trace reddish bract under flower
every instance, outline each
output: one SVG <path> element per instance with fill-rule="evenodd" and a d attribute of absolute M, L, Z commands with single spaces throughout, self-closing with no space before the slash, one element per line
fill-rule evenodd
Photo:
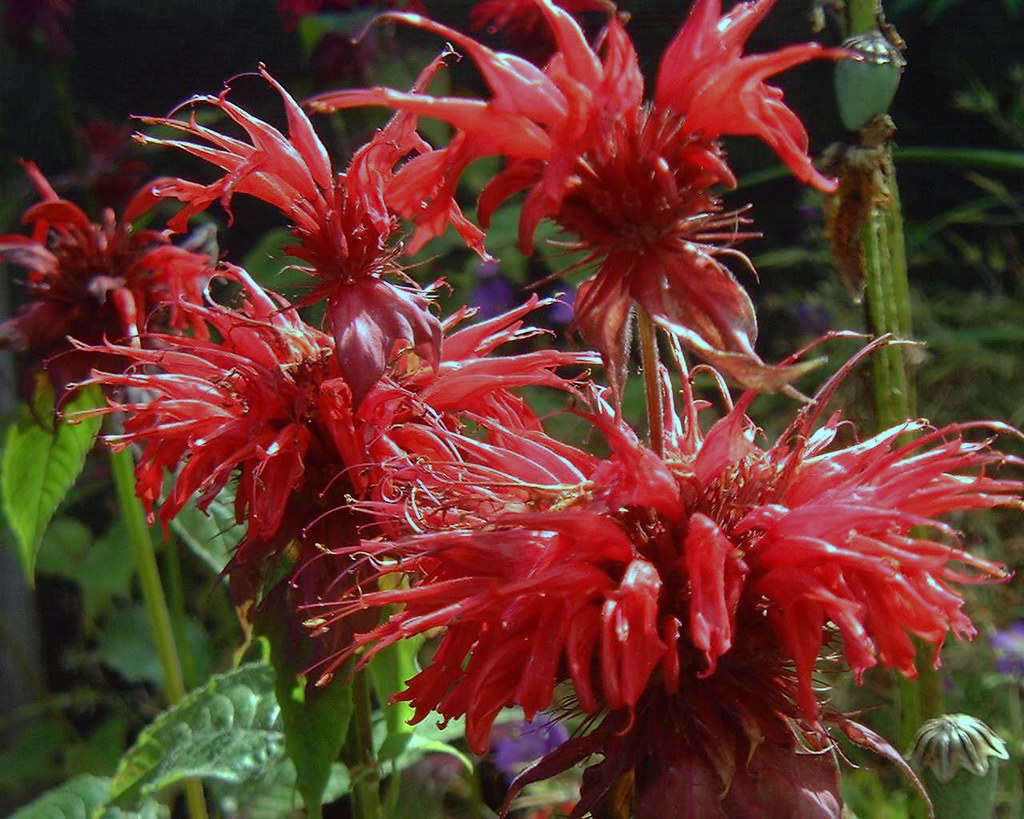
<path fill-rule="evenodd" d="M 613 455 L 603 461 L 535 434 L 528 442 L 498 430 L 487 447 L 448 435 L 463 456 L 455 469 L 425 465 L 405 475 L 408 511 L 423 534 L 390 541 L 364 541 L 354 550 L 383 558 L 378 574 L 406 573 L 410 586 L 384 591 L 354 590 L 315 619 L 319 626 L 364 610 L 404 604 L 404 608 L 334 659 L 333 665 L 364 646 L 361 663 L 390 643 L 442 626 L 445 634 L 431 664 L 397 698 L 414 704 L 418 720 L 435 710 L 447 718 L 467 715 L 467 740 L 483 752 L 490 727 L 501 708 L 518 704 L 529 717 L 553 705 L 556 685 L 571 681 L 577 708 L 594 716 L 589 729 L 571 740 L 519 783 L 542 778 L 600 752 L 604 760 L 589 772 L 577 817 L 601 802 L 612 783 L 631 770 L 636 775 L 638 815 L 659 815 L 666 804 L 692 804 L 697 815 L 751 816 L 772 788 L 816 806 L 809 815 L 838 816 L 835 772 L 812 679 L 829 633 L 837 634 L 848 666 L 859 676 L 877 662 L 913 676 L 915 651 L 910 634 L 938 647 L 948 632 L 970 638 L 975 632 L 952 585 L 1007 577 L 1002 567 L 964 552 L 951 528 L 936 519 L 953 510 L 1018 505 L 1023 482 L 990 477 L 985 469 L 1013 459 L 962 437 L 972 424 L 931 430 L 922 422 L 908 422 L 865 441 L 836 447 L 841 428 L 838 414 L 813 429 L 832 382 L 772 446 L 760 448 L 745 410 L 755 394 L 748 394 L 703 436 L 688 390 L 681 417 L 666 414 L 666 455 L 659 459 L 603 408 L 590 419 L 608 440 Z M 815 785 L 804 791 L 781 784 L 805 776 Z M 993 423 L 973 425 L 997 433 L 1009 430 Z"/>
<path fill-rule="evenodd" d="M 0 235 L 0 259 L 29 270 L 26 291 L 31 300 L 12 318 L 0 324 L 0 346 L 32 351 L 38 358 L 49 359 L 48 372 L 60 397 L 68 383 L 85 376 L 96 357 L 73 351 L 66 339 L 71 336 L 88 343 L 100 343 L 104 338 L 137 340 L 152 312 L 160 307 L 167 307 L 161 318 L 174 328 L 201 330 L 180 307 L 182 302 L 199 303 L 213 272 L 209 257 L 171 245 L 165 235 L 153 230 L 136 231 L 126 222 L 117 223 L 113 211 L 104 211 L 102 224 L 93 224 L 77 205 L 59 197 L 36 166 L 29 162 L 24 165 L 42 201 L 26 210 L 21 222 L 34 225 L 32 237 L 15 234 Z"/>
<path fill-rule="evenodd" d="M 196 97 L 190 103 L 205 103 L 221 110 L 245 130 L 253 144 L 237 140 L 190 121 L 167 118 L 144 118 L 144 122 L 172 127 L 208 144 L 140 136 L 142 142 L 178 147 L 223 169 L 227 174 L 209 186 L 181 179 L 160 179 L 151 186 L 151 198 L 174 198 L 187 204 L 169 223 L 173 229 L 183 230 L 189 218 L 218 200 L 227 209 L 234 192 L 251 195 L 276 207 L 291 220 L 297 244 L 285 249 L 310 265 L 303 269 L 321 282 L 306 302 L 327 299 L 327 324 L 335 339 L 339 366 L 358 404 L 381 375 L 399 345 L 411 345 L 417 354 L 435 366 L 440 359 L 441 328 L 429 309 L 429 293 L 405 279 L 396 261 L 400 250 L 389 243 L 399 225 L 386 200 L 395 183 L 394 166 L 408 155 L 431 150 L 415 132 L 415 117 L 399 114 L 354 155 L 347 172 L 335 175 L 324 147 L 296 101 L 262 68 L 260 75 L 278 91 L 285 105 L 289 132 L 287 136 L 228 101 L 227 95 Z M 440 59 L 422 73 L 416 87 L 425 86 L 440 65 Z M 453 204 L 449 216 L 478 235 Z M 405 284 L 390 283 L 385 276 L 398 276 Z"/>
<path fill-rule="evenodd" d="M 783 104 L 781 91 L 764 83 L 768 77 L 815 58 L 839 56 L 814 44 L 795 45 L 770 54 L 742 56 L 744 45 L 775 0 L 741 3 L 722 17 L 720 0 L 697 0 L 688 19 L 663 55 L 653 101 L 645 103 L 636 52 L 620 21 L 611 20 L 601 38 L 602 56 L 593 50 L 572 17 L 549 0 L 534 0 L 559 48 L 543 70 L 511 54 L 497 53 L 452 29 L 416 15 L 396 14 L 386 16 L 446 37 L 473 57 L 494 94 L 490 101 L 435 97 L 380 88 L 323 94 L 310 101 L 315 110 L 331 110 L 369 104 L 445 119 L 457 130 L 447 149 L 418 157 L 400 169 L 401 188 L 419 191 L 418 209 L 408 214 L 435 236 L 444 229 L 458 177 L 471 161 L 486 155 L 504 155 L 510 163 L 481 193 L 478 215 L 485 226 L 496 207 L 516 192 L 527 190 L 520 223 L 520 244 L 528 253 L 538 221 L 549 217 L 578 237 L 577 244 L 598 273 L 580 288 L 574 325 L 602 352 L 615 387 L 620 387 L 627 356 L 628 327 L 633 306 L 639 305 L 661 326 L 745 385 L 772 389 L 799 375 L 801 368 L 769 368 L 755 355 L 756 323 L 750 299 L 718 257 L 729 254 L 747 260 L 727 245 L 744 237 L 738 212 L 726 213 L 711 187 L 735 185 L 717 140 L 723 135 L 752 134 L 769 143 L 800 180 L 830 192 L 836 184 L 816 171 L 807 155 L 808 137 L 797 116 Z"/>

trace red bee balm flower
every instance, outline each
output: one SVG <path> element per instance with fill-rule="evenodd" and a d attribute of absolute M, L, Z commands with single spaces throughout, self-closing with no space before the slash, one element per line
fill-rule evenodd
<path fill-rule="evenodd" d="M 669 816 L 685 805 L 687 815 L 745 817 L 770 815 L 839 816 L 838 780 L 824 724 L 837 723 L 860 741 L 879 747 L 884 741 L 821 705 L 811 683 L 825 642 L 835 643 L 857 676 L 878 662 L 913 676 L 915 651 L 910 634 L 938 647 L 948 632 L 970 638 L 975 632 L 952 585 L 1007 577 L 1003 568 L 963 551 L 953 530 L 936 517 L 957 510 L 1019 504 L 1022 481 L 992 478 L 985 469 L 1011 459 L 962 436 L 972 426 L 1002 432 L 997 423 L 929 429 L 924 422 L 908 422 L 862 442 L 835 446 L 843 426 L 837 414 L 813 429 L 832 383 L 772 446 L 759 447 L 746 412 L 752 392 L 703 436 L 695 402 L 687 391 L 681 420 L 668 411 L 665 456 L 655 456 L 602 405 L 591 419 L 607 438 L 613 455 L 602 461 L 538 437 L 498 436 L 486 449 L 463 441 L 459 469 L 425 466 L 407 478 L 408 509 L 422 533 L 390 542 L 365 541 L 353 549 L 374 559 L 380 574 L 406 573 L 408 587 L 353 592 L 325 608 L 317 626 L 372 608 L 405 605 L 331 663 L 366 647 L 360 662 L 397 640 L 443 626 L 445 633 L 431 664 L 412 679 L 398 699 L 411 701 L 420 720 L 433 710 L 448 718 L 467 715 L 467 739 L 481 753 L 500 709 L 519 704 L 529 718 L 553 705 L 556 685 L 571 682 L 575 707 L 590 716 L 581 732 L 521 777 L 516 788 L 600 753 L 603 760 L 588 770 L 575 818 L 596 807 L 626 774 L 634 776 L 637 816 Z"/>
<path fill-rule="evenodd" d="M 180 306 L 181 301 L 201 302 L 202 294 L 213 273 L 209 257 L 170 245 L 165 235 L 153 230 L 136 231 L 127 223 L 117 223 L 113 211 L 105 209 L 102 224 L 93 224 L 77 205 L 58 196 L 34 163 L 26 162 L 27 173 L 43 201 L 26 210 L 21 220 L 34 226 L 33 237 L 11 234 L 0 236 L 0 258 L 30 271 L 25 287 L 31 300 L 12 318 L 0 324 L 0 346 L 31 351 L 48 361 L 48 372 L 59 394 L 69 382 L 85 376 L 96 356 L 74 352 L 66 340 L 69 335 L 89 343 L 100 343 L 105 338 L 139 340 L 140 329 L 154 309 L 167 304 L 166 320 L 174 329 L 197 328 Z"/>
<path fill-rule="evenodd" d="M 480 0 L 469 11 L 470 27 L 475 30 L 485 30 L 490 33 L 501 31 L 516 50 L 536 62 L 546 62 L 558 48 L 551 31 L 542 11 L 535 0 Z M 555 0 L 555 5 L 572 15 L 588 12 L 614 13 L 615 8 L 611 0 Z"/>
<path fill-rule="evenodd" d="M 615 382 L 627 361 L 628 327 L 633 306 L 638 304 L 662 327 L 746 385 L 774 389 L 803 370 L 764 366 L 754 351 L 757 329 L 751 300 L 719 258 L 729 254 L 749 264 L 744 256 L 727 245 L 742 237 L 740 211 L 726 212 L 711 187 L 736 185 L 718 140 L 726 134 L 755 135 L 770 145 L 800 180 L 830 192 L 836 184 L 816 171 L 807 155 L 808 137 L 797 116 L 782 103 L 782 92 L 764 82 L 768 77 L 815 58 L 840 56 L 815 44 L 794 45 L 770 54 L 742 56 L 745 43 L 775 1 L 742 2 L 722 17 L 720 0 L 696 0 L 688 19 L 663 56 L 652 102 L 646 102 L 636 52 L 620 21 L 612 19 L 601 38 L 601 56 L 592 49 L 572 17 L 550 0 L 533 0 L 556 40 L 559 50 L 542 70 L 514 55 L 492 51 L 467 36 L 423 17 L 407 14 L 385 15 L 446 37 L 473 57 L 494 94 L 490 101 L 436 97 L 381 88 L 327 93 L 311 100 L 314 109 L 330 111 L 369 103 L 448 120 L 457 131 L 447 149 L 417 158 L 398 171 L 404 187 L 420 191 L 419 208 L 412 216 L 436 234 L 442 230 L 457 178 L 471 161 L 486 155 L 505 155 L 510 163 L 481 193 L 478 213 L 485 226 L 498 205 L 516 192 L 527 190 L 520 223 L 520 242 L 528 253 L 537 223 L 546 216 L 577 237 L 577 245 L 597 268 L 597 274 L 578 289 L 575 325 L 601 352 Z"/>
<path fill-rule="evenodd" d="M 227 89 L 219 97 L 197 96 L 190 103 L 205 103 L 220 109 L 247 132 L 252 145 L 219 133 L 190 120 L 143 118 L 144 122 L 171 127 L 211 144 L 141 137 L 143 142 L 177 147 L 221 167 L 226 175 L 209 186 L 180 179 L 160 179 L 151 187 L 152 198 L 172 197 L 188 204 L 169 224 L 174 229 L 183 229 L 189 218 L 218 200 L 227 208 L 234 192 L 248 194 L 275 206 L 291 220 L 298 244 L 286 250 L 309 263 L 307 271 L 322 282 L 308 300 L 328 299 L 327 322 L 334 335 L 339 365 L 358 403 L 383 372 L 399 341 L 413 345 L 419 355 L 435 366 L 440 356 L 441 328 L 428 308 L 428 294 L 407 282 L 407 286 L 389 283 L 384 277 L 402 275 L 396 260 L 399 251 L 388 243 L 398 224 L 385 202 L 385 195 L 394 183 L 394 165 L 409 154 L 430 150 L 415 132 L 415 118 L 401 114 L 355 154 L 346 173 L 334 174 L 324 147 L 296 101 L 262 68 L 259 73 L 280 93 L 288 116 L 288 137 L 227 100 Z M 425 86 L 441 64 L 438 60 L 424 71 L 416 87 Z M 476 233 L 453 204 L 449 216 Z"/>

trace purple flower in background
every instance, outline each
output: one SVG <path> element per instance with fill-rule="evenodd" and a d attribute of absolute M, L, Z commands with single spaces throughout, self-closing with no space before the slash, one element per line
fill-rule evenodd
<path fill-rule="evenodd" d="M 556 324 L 561 325 L 566 325 L 570 323 L 573 317 L 575 300 L 576 300 L 576 288 L 562 281 L 561 286 L 556 294 L 557 301 L 549 308 L 548 315 L 549 319 Z"/>
<path fill-rule="evenodd" d="M 513 283 L 500 274 L 498 263 L 490 260 L 480 265 L 477 273 L 478 281 L 470 293 L 468 299 L 470 306 L 477 308 L 479 317 L 483 319 L 493 318 L 515 307 L 519 302 L 518 290 Z"/>
<path fill-rule="evenodd" d="M 1001 673 L 1024 679 L 1024 620 L 1019 620 L 1012 624 L 1006 629 L 1002 631 L 997 631 L 990 637 L 990 643 L 996 655 L 996 668 Z"/>
<path fill-rule="evenodd" d="M 534 722 L 520 721 L 503 724 L 495 727 L 492 732 L 492 753 L 495 766 L 510 779 L 515 777 L 526 765 L 554 751 L 569 738 L 569 734 L 563 723 L 541 714 Z"/>

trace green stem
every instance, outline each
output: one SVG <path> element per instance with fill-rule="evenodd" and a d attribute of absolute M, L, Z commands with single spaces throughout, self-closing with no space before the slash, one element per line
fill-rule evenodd
<path fill-rule="evenodd" d="M 646 405 L 649 429 L 650 445 L 653 451 L 660 457 L 664 452 L 664 433 L 662 399 L 659 380 L 659 362 L 655 327 L 643 307 L 636 307 L 645 386 Z"/>
<path fill-rule="evenodd" d="M 166 695 L 173 705 L 185 697 L 185 688 L 170 616 L 144 511 L 134 491 L 135 484 L 133 459 L 128 449 L 115 452 L 111 451 L 110 456 L 122 517 L 127 528 L 143 595 L 145 607 L 154 638 L 163 674 Z M 184 786 L 189 815 L 194 819 L 206 819 L 207 813 L 201 782 L 189 779 Z"/>
<path fill-rule="evenodd" d="M 936 164 L 941 165 L 1016 173 L 1024 173 L 1024 151 L 993 150 L 969 148 L 916 146 L 897 148 L 894 153 L 897 162 Z"/>
<path fill-rule="evenodd" d="M 184 585 L 182 571 L 181 550 L 177 538 L 168 538 L 165 551 L 165 564 L 167 583 L 167 594 L 170 600 L 170 612 L 175 639 L 180 655 L 182 673 L 186 690 L 192 689 L 199 683 L 194 655 L 188 637 L 187 620 Z"/>
<path fill-rule="evenodd" d="M 848 24 L 847 36 L 854 36 L 872 31 L 877 28 L 881 11 L 881 0 L 847 0 Z"/>
<path fill-rule="evenodd" d="M 352 816 L 356 819 L 383 819 L 379 789 L 379 771 L 376 763 L 372 732 L 370 688 L 366 671 L 360 671 L 353 676 L 352 687 L 354 712 L 349 727 L 347 755 L 350 761 L 350 777 L 352 785 Z"/>

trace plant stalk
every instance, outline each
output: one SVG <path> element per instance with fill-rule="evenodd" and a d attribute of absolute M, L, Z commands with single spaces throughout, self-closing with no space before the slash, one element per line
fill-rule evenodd
<path fill-rule="evenodd" d="M 664 429 L 662 399 L 659 380 L 659 360 L 655 327 L 644 309 L 638 305 L 636 308 L 644 378 L 647 415 L 651 449 L 660 457 L 664 454 Z"/>
<path fill-rule="evenodd" d="M 359 671 L 354 675 L 352 683 L 353 713 L 349 727 L 347 755 L 350 762 L 352 813 L 353 819 L 382 819 L 383 815 L 379 790 L 379 770 L 376 762 L 372 732 L 370 686 L 366 671 Z"/>
<path fill-rule="evenodd" d="M 861 130 L 861 147 L 876 149 L 878 159 L 875 178 L 881 181 L 871 214 L 861 231 L 865 284 L 865 304 L 868 327 L 874 336 L 891 335 L 898 339 L 911 339 L 913 331 L 902 214 L 891 144 L 885 139 L 879 142 L 872 121 Z M 872 358 L 872 381 L 875 416 L 878 429 L 883 431 L 916 415 L 916 390 L 907 357 L 907 348 L 901 345 L 887 345 L 876 351 Z M 923 721 L 944 712 L 941 681 L 923 647 L 918 643 L 917 680 L 898 680 L 900 717 L 899 744 L 907 748 Z M 846 0 L 848 35 L 861 35 L 886 26 L 881 0 Z M 910 815 L 917 815 L 924 806 L 915 799 Z"/>
<path fill-rule="evenodd" d="M 185 697 L 185 687 L 171 620 L 144 511 L 135 493 L 134 465 L 130 450 L 124 449 L 117 452 L 110 451 L 110 459 L 122 516 L 128 532 L 143 595 L 145 607 L 154 638 L 163 674 L 166 695 L 171 704 L 179 702 Z M 207 819 L 207 812 L 201 781 L 188 779 L 183 785 L 190 819 Z"/>

